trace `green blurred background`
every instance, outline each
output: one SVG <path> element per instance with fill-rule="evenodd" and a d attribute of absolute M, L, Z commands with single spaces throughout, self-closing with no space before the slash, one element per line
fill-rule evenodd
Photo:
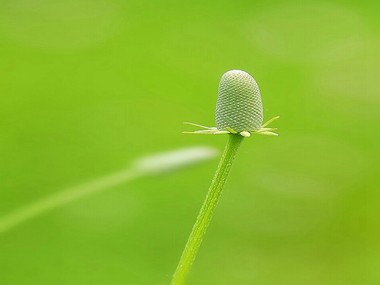
<path fill-rule="evenodd" d="M 208 145 L 223 149 L 226 136 L 184 136 L 181 131 L 194 129 L 183 125 L 184 120 L 212 126 L 219 78 L 229 69 L 242 69 L 252 74 L 259 83 L 262 93 L 266 119 L 281 114 L 281 119 L 272 124 L 279 128 L 280 137 L 255 136 L 245 140 L 220 203 L 192 271 L 188 284 L 206 285 L 215 284 L 259 285 L 380 284 L 379 208 L 379 147 L 380 99 L 378 90 L 379 66 L 378 10 L 371 1 L 220 1 L 0 0 L 0 216 L 67 187 L 124 168 L 134 158 L 154 152 L 196 145 Z M 113 284 L 168 284 L 216 167 L 217 159 L 194 167 L 162 176 L 137 180 L 70 204 L 0 235 L 0 285 L 35 284 Z"/>

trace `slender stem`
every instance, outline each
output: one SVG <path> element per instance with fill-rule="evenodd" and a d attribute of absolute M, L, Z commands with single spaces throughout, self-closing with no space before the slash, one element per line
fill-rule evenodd
<path fill-rule="evenodd" d="M 218 166 L 210 187 L 207 195 L 202 206 L 187 242 L 171 282 L 171 285 L 183 285 L 196 257 L 197 252 L 201 244 L 204 235 L 209 225 L 222 192 L 223 187 L 227 179 L 234 159 L 240 145 L 244 137 L 239 135 L 233 135 L 231 134 L 228 141 Z"/>
<path fill-rule="evenodd" d="M 0 234 L 1 234 L 26 221 L 44 214 L 57 208 L 84 197 L 89 196 L 95 193 L 100 192 L 117 185 L 137 178 L 143 174 L 140 170 L 140 172 L 133 170 L 127 169 L 102 177 L 97 178 L 88 182 L 75 186 L 64 189 L 42 199 L 22 207 L 4 216 L 0 217 Z"/>
<path fill-rule="evenodd" d="M 108 189 L 115 186 L 137 178 L 149 175 L 156 175 L 161 174 L 214 157 L 216 152 L 213 148 L 205 147 L 194 147 L 170 151 L 151 155 L 138 159 L 132 163 L 131 167 L 92 180 L 75 186 L 64 189 L 41 199 L 19 208 L 3 216 L 0 216 L 0 235 L 24 222 L 49 212 L 55 209 L 66 205 L 71 202 Z"/>

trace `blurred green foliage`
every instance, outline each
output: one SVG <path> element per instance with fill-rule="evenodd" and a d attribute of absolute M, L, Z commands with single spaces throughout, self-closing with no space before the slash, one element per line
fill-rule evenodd
<path fill-rule="evenodd" d="M 372 1 L 215 1 L 1 0 L 0 9 L 0 215 L 62 189 L 122 168 L 135 158 L 148 153 L 201 144 L 223 148 L 225 136 L 187 136 L 181 134 L 184 120 L 213 126 L 216 94 L 220 76 L 229 69 L 242 69 L 252 74 L 259 83 L 262 93 L 266 119 L 281 114 L 281 119 L 275 122 L 280 134 L 278 138 L 256 136 L 245 140 L 213 222 L 206 237 L 188 283 L 200 285 L 254 284 L 261 285 L 378 284 L 380 280 L 379 214 L 379 112 L 380 98 L 377 85 L 379 60 L 378 13 Z M 60 284 L 168 284 L 212 177 L 217 160 L 169 175 L 141 180 L 73 203 L 0 236 L 0 285 L 37 284 L 41 285 Z"/>

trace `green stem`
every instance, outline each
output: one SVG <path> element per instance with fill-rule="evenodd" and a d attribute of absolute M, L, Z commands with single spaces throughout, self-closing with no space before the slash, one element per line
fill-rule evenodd
<path fill-rule="evenodd" d="M 210 187 L 207 195 L 192 230 L 184 249 L 176 270 L 171 281 L 171 285 L 183 285 L 196 257 L 197 252 L 201 244 L 204 235 L 209 225 L 222 192 L 223 187 L 227 179 L 234 159 L 240 145 L 244 137 L 239 135 L 233 135 L 231 134 L 228 141 L 218 166 Z"/>
<path fill-rule="evenodd" d="M 84 197 L 89 196 L 95 193 L 103 191 L 109 188 L 134 179 L 139 177 L 144 173 L 134 170 L 127 169 L 102 177 L 93 180 L 79 185 L 67 188 L 42 199 L 20 208 L 0 218 L 0 235 L 26 221 L 34 218 L 60 207 L 64 206 L 69 203 Z"/>

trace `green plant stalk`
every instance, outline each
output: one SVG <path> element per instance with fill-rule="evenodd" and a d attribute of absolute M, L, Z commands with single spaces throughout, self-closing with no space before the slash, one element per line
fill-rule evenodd
<path fill-rule="evenodd" d="M 232 164 L 240 145 L 244 138 L 243 136 L 235 134 L 230 134 L 224 151 L 221 158 L 213 179 L 204 202 L 196 220 L 184 249 L 181 257 L 171 282 L 171 285 L 183 285 L 195 259 L 203 238 L 209 225 L 222 192 L 223 187 L 227 179 L 232 166 Z"/>
<path fill-rule="evenodd" d="M 40 216 L 74 201 L 111 188 L 129 181 L 142 177 L 150 175 L 158 175 L 213 157 L 215 152 L 212 148 L 202 147 L 193 147 L 150 155 L 136 160 L 126 169 L 96 178 L 90 181 L 71 187 L 59 191 L 41 199 L 19 208 L 3 216 L 0 216 L 0 235 L 23 223 L 36 217 Z"/>

